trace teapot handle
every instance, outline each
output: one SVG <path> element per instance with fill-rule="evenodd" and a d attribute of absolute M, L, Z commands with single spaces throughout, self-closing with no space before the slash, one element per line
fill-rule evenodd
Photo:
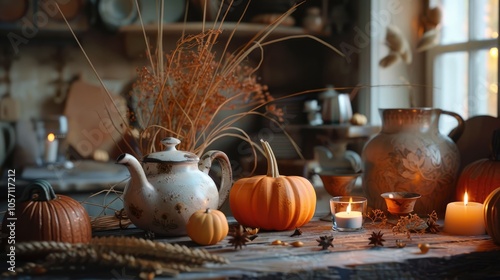
<path fill-rule="evenodd" d="M 459 141 L 458 140 L 461 136 L 464 131 L 465 127 L 465 123 L 463 119 L 459 114 L 449 111 L 442 110 L 441 113 L 449 115 L 453 117 L 457 120 L 458 124 L 456 128 L 455 128 L 450 132 L 448 136 L 455 142 Z"/>
<path fill-rule="evenodd" d="M 221 179 L 219 191 L 219 199 L 218 208 L 220 208 L 227 198 L 229 194 L 230 189 L 232 185 L 232 171 L 231 167 L 230 162 L 227 156 L 224 152 L 215 150 L 210 150 L 205 153 L 201 158 L 199 162 L 199 169 L 204 173 L 208 174 L 214 160 L 217 160 L 221 168 Z"/>

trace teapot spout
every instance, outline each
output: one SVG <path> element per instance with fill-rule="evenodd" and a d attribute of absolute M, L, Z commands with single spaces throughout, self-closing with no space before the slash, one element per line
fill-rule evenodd
<path fill-rule="evenodd" d="M 133 156 L 129 154 L 125 153 L 119 156 L 116 161 L 117 164 L 121 164 L 125 166 L 129 171 L 131 178 L 129 184 L 129 188 L 134 188 L 138 191 L 145 190 L 149 187 L 153 188 L 152 187 L 149 182 L 139 161 Z"/>

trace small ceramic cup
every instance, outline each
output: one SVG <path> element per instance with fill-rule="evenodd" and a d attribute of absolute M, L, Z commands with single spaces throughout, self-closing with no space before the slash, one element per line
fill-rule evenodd
<path fill-rule="evenodd" d="M 388 210 L 390 213 L 396 216 L 405 216 L 412 212 L 417 199 L 421 197 L 421 195 L 416 193 L 406 192 L 387 192 L 380 195 L 385 199 Z"/>
<path fill-rule="evenodd" d="M 364 219 L 367 209 L 367 200 L 365 197 L 355 196 L 338 196 L 330 199 L 330 204 L 332 219 L 333 224 L 332 229 L 338 231 L 358 231 L 362 229 L 364 223 Z"/>

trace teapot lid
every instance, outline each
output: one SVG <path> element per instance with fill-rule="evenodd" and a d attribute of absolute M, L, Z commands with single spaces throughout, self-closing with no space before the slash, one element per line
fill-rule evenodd
<path fill-rule="evenodd" d="M 167 137 L 163 139 L 162 138 L 161 143 L 166 146 L 166 150 L 159 152 L 155 152 L 147 155 L 143 158 L 143 162 L 169 162 L 173 163 L 190 162 L 198 162 L 199 160 L 198 156 L 194 153 L 183 151 L 179 151 L 174 147 L 182 142 L 178 139 L 173 137 Z"/>

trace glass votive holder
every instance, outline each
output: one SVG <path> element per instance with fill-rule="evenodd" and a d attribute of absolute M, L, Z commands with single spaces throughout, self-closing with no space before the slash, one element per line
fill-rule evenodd
<path fill-rule="evenodd" d="M 363 227 L 364 221 L 364 217 L 366 213 L 367 209 L 367 200 L 365 197 L 355 196 L 337 196 L 330 199 L 330 204 L 332 219 L 333 224 L 332 229 L 338 231 L 360 231 Z"/>

